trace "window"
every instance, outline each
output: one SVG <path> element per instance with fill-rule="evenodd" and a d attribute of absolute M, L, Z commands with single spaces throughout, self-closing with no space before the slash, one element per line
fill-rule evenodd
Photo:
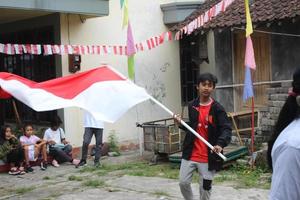
<path fill-rule="evenodd" d="M 197 97 L 197 93 L 196 86 L 197 78 L 199 71 L 199 44 L 197 38 L 197 36 L 187 36 L 181 40 L 180 41 L 180 61 L 181 83 L 182 105 L 186 105 L 188 102 Z"/>
<path fill-rule="evenodd" d="M 56 74 L 54 56 L 49 56 L 26 54 L 14 55 L 0 54 L 0 70 L 16 74 L 29 79 L 35 81 L 39 82 L 55 78 Z M 4 43 L 25 44 L 54 44 L 54 35 L 52 27 L 46 27 L 32 30 L 17 32 L 6 34 L 0 34 L 0 42 L 6 44 Z M 23 122 L 42 123 L 49 121 L 53 115 L 56 115 L 56 111 L 46 112 L 36 112 L 27 106 L 17 100 L 15 100 L 17 106 L 17 110 L 20 117 Z M 6 100 L 0 100 L 1 122 L 9 121 L 14 122 L 15 120 L 15 114 L 12 103 L 12 99 L 8 99 Z"/>

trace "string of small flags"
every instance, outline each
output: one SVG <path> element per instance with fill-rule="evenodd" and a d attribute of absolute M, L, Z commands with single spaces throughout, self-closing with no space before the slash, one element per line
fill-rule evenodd
<path fill-rule="evenodd" d="M 214 17 L 223 12 L 227 9 L 227 7 L 231 5 L 235 0 L 223 0 L 213 6 L 205 12 L 204 13 L 200 15 L 188 24 L 183 27 L 178 31 L 176 32 L 175 36 L 175 40 L 180 40 L 183 36 L 183 34 L 185 34 L 189 35 L 194 31 L 199 28 L 203 26 L 208 22 Z"/>
<path fill-rule="evenodd" d="M 51 55 L 55 54 L 62 55 L 70 54 L 91 55 L 105 55 L 110 54 L 127 56 L 127 49 L 126 45 L 62 45 L 64 44 L 59 45 L 55 44 L 55 45 L 46 44 L 40 45 L 42 44 L 0 44 L 0 53 L 11 55 L 20 54 L 26 53 L 24 54 L 42 55 L 40 54 L 47 55 Z M 168 31 L 161 34 L 157 36 L 152 37 L 143 42 L 135 43 L 136 52 L 142 52 L 140 51 L 150 50 L 155 48 L 167 41 L 171 41 L 173 36 L 172 37 L 172 32 Z"/>

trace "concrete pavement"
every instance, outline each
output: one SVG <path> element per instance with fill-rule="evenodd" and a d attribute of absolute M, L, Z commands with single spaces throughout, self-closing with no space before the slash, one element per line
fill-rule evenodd
<path fill-rule="evenodd" d="M 112 200 L 110 199 L 121 200 L 134 200 L 136 199 L 155 200 L 159 199 L 172 200 L 182 199 L 178 184 L 178 180 L 154 177 L 142 177 L 125 175 L 121 176 L 117 173 L 111 173 L 101 176 L 97 175 L 92 172 L 79 173 L 79 169 L 76 169 L 73 165 L 65 164 L 58 168 L 50 167 L 45 171 L 41 171 L 39 167 L 35 167 L 35 172 L 23 175 L 13 176 L 6 174 L 0 174 L 0 191 L 1 195 L 0 199 L 25 199 L 23 200 L 41 199 L 76 200 L 87 199 L 91 200 L 95 199 Z M 212 197 L 211 200 L 251 200 L 267 200 L 269 191 L 260 189 L 237 189 L 229 186 L 223 185 L 213 185 Z M 140 158 L 136 152 L 129 154 L 124 154 L 123 156 L 104 159 L 103 162 L 116 163 L 120 163 L 125 160 L 139 160 Z M 83 185 L 83 181 L 91 180 L 96 182 L 97 187 L 87 186 Z M 198 185 L 193 183 L 193 191 L 198 195 Z M 71 176 L 72 177 L 81 177 L 82 181 L 70 180 Z M 194 196 L 197 200 L 200 197 Z"/>

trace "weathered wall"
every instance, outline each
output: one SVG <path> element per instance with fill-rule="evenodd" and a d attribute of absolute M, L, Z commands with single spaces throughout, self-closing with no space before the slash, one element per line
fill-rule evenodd
<path fill-rule="evenodd" d="M 272 76 L 272 80 L 287 80 L 291 79 L 291 77 L 296 68 L 300 68 L 300 58 L 299 54 L 300 50 L 300 37 L 289 36 L 277 35 L 271 35 L 271 54 Z M 300 34 L 300 23 L 299 21 L 295 23 L 288 22 L 284 23 L 279 27 L 277 24 L 272 27 L 272 31 L 282 33 L 296 34 Z"/>
<path fill-rule="evenodd" d="M 207 46 L 208 62 L 203 62 L 199 65 L 200 69 L 200 73 L 210 72 L 216 75 L 218 79 L 218 83 L 217 86 L 227 85 L 232 84 L 232 58 L 231 31 L 225 31 L 220 33 L 216 31 L 210 31 L 205 35 L 199 35 L 199 37 L 206 37 L 207 42 Z M 233 103 L 233 93 L 232 88 L 217 88 L 213 96 L 218 101 L 224 106 L 227 111 L 233 111 L 234 106 Z M 201 55 L 198 56 L 201 57 Z"/>
<path fill-rule="evenodd" d="M 147 50 L 137 53 L 135 57 L 135 61 L 136 83 L 145 88 L 152 95 L 168 107 L 175 112 L 179 113 L 181 109 L 179 61 L 179 48 L 178 41 L 171 41 L 151 50 Z M 78 15 L 61 15 L 62 44 L 75 44 L 90 45 L 95 44 L 99 45 L 103 44 L 112 45 L 117 44 L 126 45 L 126 39 L 127 29 L 122 30 L 122 14 L 119 1 L 109 1 L 110 12 L 109 16 L 90 19 L 85 21 L 81 21 Z M 163 14 L 160 8 L 160 0 L 154 0 L 147 2 L 137 0 L 133 0 L 129 2 L 129 17 L 133 31 L 135 42 L 143 41 L 168 30 L 162 20 Z M 136 128 L 135 122 L 142 122 L 160 119 L 170 117 L 167 113 L 157 106 L 148 101 L 137 106 L 137 108 L 133 108 L 114 124 L 105 124 L 104 139 L 105 141 L 110 131 L 115 131 L 120 142 L 131 144 L 137 143 L 142 132 L 141 128 Z M 81 72 L 98 66 L 105 63 L 110 65 L 125 75 L 127 75 L 127 56 L 106 55 L 104 56 L 94 55 L 83 55 Z M 82 121 L 82 112 L 74 107 L 70 109 L 65 109 L 65 125 L 66 131 L 72 134 L 71 142 L 76 146 L 81 146 L 83 132 Z M 62 61 L 63 75 L 68 75 L 68 56 L 62 56 Z M 121 96 L 115 98 L 122 98 Z"/>
<path fill-rule="evenodd" d="M 218 84 L 219 86 L 224 85 L 228 85 L 232 84 L 233 80 L 232 78 L 233 74 L 232 70 L 232 50 L 231 31 L 226 31 L 220 32 L 216 31 L 214 32 L 215 36 L 215 73 L 218 78 Z M 216 99 L 220 101 L 221 104 L 225 107 L 226 111 L 233 111 L 234 107 L 233 95 L 233 91 L 232 88 L 225 88 L 223 89 L 221 88 L 216 90 Z"/>

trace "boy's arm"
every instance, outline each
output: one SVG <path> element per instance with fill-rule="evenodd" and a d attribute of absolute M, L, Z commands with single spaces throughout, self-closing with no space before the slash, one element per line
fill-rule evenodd
<path fill-rule="evenodd" d="M 63 129 L 61 128 L 59 128 L 61 139 L 61 143 L 65 145 L 69 143 L 66 139 L 66 137 Z"/>

